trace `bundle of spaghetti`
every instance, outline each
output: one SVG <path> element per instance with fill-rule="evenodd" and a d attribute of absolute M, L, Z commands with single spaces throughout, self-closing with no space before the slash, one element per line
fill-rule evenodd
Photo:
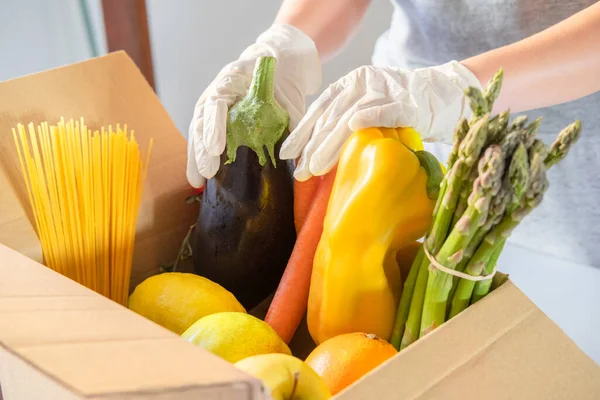
<path fill-rule="evenodd" d="M 127 304 L 137 220 L 152 144 L 151 139 L 146 156 L 142 155 L 133 131 L 128 132 L 127 126 L 116 125 L 116 130 L 111 126 L 94 131 L 85 125 L 83 118 L 78 121 L 60 119 L 57 125 L 49 125 L 47 121 L 36 126 L 30 122 L 26 128 L 20 123 L 12 130 L 22 172 L 46 266 L 121 304 Z"/>

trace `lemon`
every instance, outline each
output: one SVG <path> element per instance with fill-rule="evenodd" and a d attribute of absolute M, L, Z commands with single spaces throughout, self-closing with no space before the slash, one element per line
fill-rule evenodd
<path fill-rule="evenodd" d="M 291 355 L 290 349 L 269 324 L 249 314 L 236 312 L 225 312 L 209 315 L 198 320 L 183 333 L 182 337 L 187 340 L 206 349 L 228 361 L 234 363 L 247 357 L 260 354 L 279 353 Z"/>
<path fill-rule="evenodd" d="M 195 322 L 203 317 L 214 313 L 232 311 L 246 313 L 245 309 L 237 300 L 234 295 L 218 284 L 198 275 L 189 273 L 170 272 L 156 275 L 148 278 L 136 287 L 129 299 L 129 309 L 180 335 Z"/>
<path fill-rule="evenodd" d="M 304 399 L 317 400 L 323 400 L 332 398 L 330 392 L 322 378 L 307 364 L 303 361 L 293 356 L 282 354 L 263 354 L 252 356 L 235 363 L 235 367 L 262 381 L 267 390 L 273 399 L 300 400 Z"/>

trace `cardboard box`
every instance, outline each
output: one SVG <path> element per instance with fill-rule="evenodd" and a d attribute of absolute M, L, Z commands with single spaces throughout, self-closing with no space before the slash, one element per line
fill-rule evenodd
<path fill-rule="evenodd" d="M 159 271 L 159 263 L 172 261 L 198 209 L 182 201 L 192 192 L 185 178 L 186 143 L 144 78 L 126 54 L 120 52 L 84 62 L 0 83 L 0 287 L 0 383 L 5 400 L 54 399 L 264 399 L 260 383 L 226 362 L 123 307 L 56 273 L 42 265 L 40 245 L 36 237 L 15 153 L 11 130 L 16 124 L 84 117 L 91 127 L 125 122 L 134 130 L 143 148 L 152 136 L 155 142 L 139 218 L 131 287 Z M 600 368 L 589 358 L 509 280 L 504 282 L 487 297 L 379 367 L 338 395 L 336 399 L 596 399 L 600 398 Z M 313 346 L 303 325 L 290 346 L 299 357 L 304 357 Z"/>

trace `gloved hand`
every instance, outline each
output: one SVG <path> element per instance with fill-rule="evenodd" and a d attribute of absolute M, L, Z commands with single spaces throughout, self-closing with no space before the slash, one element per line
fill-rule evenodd
<path fill-rule="evenodd" d="M 277 60 L 275 76 L 275 98 L 290 115 L 290 130 L 294 129 L 305 112 L 305 97 L 316 93 L 321 85 L 321 62 L 314 42 L 300 30 L 290 25 L 273 25 L 258 37 L 255 43 L 245 49 L 237 60 L 225 66 L 200 97 L 195 107 L 193 117 L 189 127 L 187 177 L 190 184 L 197 189 L 203 187 L 206 179 L 212 178 L 219 170 L 220 156 L 226 147 L 226 123 L 228 108 L 246 94 L 251 81 L 256 59 L 264 55 L 274 56 Z"/>
<path fill-rule="evenodd" d="M 283 143 L 280 153 L 281 159 L 295 159 L 300 156 L 294 175 L 297 180 L 304 181 L 311 177 L 325 174 L 336 165 L 343 145 L 353 131 L 369 127 L 411 127 L 419 133 L 424 141 L 439 141 L 451 143 L 453 130 L 460 118 L 469 116 L 471 111 L 463 90 L 472 86 L 482 89 L 478 80 L 463 64 L 453 61 L 443 65 L 414 70 L 368 66 L 360 67 L 329 86 L 309 108 L 304 117 Z"/>

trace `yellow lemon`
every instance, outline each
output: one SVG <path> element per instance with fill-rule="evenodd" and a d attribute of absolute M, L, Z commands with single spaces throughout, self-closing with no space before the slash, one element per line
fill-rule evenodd
<path fill-rule="evenodd" d="M 232 311 L 246 313 L 245 309 L 237 300 L 234 295 L 218 284 L 198 275 L 189 273 L 170 272 L 156 275 L 147 279 L 137 286 L 129 298 L 129 308 L 135 312 L 180 335 L 195 322 L 203 317 L 214 313 Z"/>
<path fill-rule="evenodd" d="M 278 400 L 301 400 L 305 399 L 316 400 L 325 400 L 331 398 L 331 394 L 324 382 L 316 372 L 303 361 L 293 356 L 282 354 L 262 354 L 260 355 L 252 356 L 235 363 L 236 367 L 262 381 L 267 390 L 273 399 Z"/>
<path fill-rule="evenodd" d="M 291 351 L 269 324 L 247 313 L 231 312 L 224 312 L 209 315 L 200 319 L 186 330 L 181 337 L 210 351 L 228 361 L 234 363 L 247 357 L 260 354 L 281 353 L 291 355 Z"/>

